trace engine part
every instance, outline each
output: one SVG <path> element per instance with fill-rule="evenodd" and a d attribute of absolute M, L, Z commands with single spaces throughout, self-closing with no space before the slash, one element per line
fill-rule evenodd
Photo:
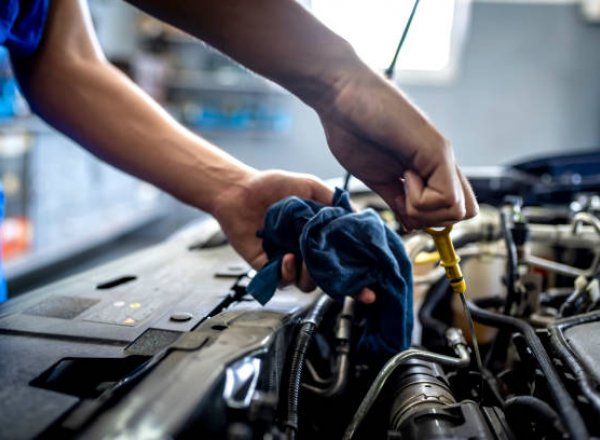
<path fill-rule="evenodd" d="M 578 235 L 582 224 L 586 224 L 590 225 L 594 229 L 598 236 L 600 236 L 600 219 L 594 215 L 590 213 L 586 212 L 579 212 L 573 217 L 572 224 L 572 229 L 573 235 Z M 588 277 L 594 277 L 599 274 L 600 270 L 600 250 L 596 248 L 596 252 L 593 260 L 589 268 L 586 273 Z"/>
<path fill-rule="evenodd" d="M 317 295 L 305 295 L 293 288 L 282 289 L 265 308 L 247 299 L 247 268 L 228 246 L 208 247 L 205 239 L 184 235 L 124 262 L 120 261 L 0 305 L 0 353 L 0 367 L 5 379 L 0 390 L 0 438 L 77 438 L 116 437 L 265 439 L 297 438 L 316 440 L 338 438 L 409 439 L 434 438 L 509 440 L 516 438 L 542 440 L 599 437 L 597 418 L 600 413 L 600 348 L 593 337 L 600 332 L 598 277 L 600 237 L 592 209 L 554 206 L 524 206 L 517 217 L 509 217 L 506 225 L 516 249 L 514 277 L 523 288 L 508 316 L 485 311 L 501 311 L 506 302 L 507 258 L 498 207 L 483 207 L 480 216 L 454 226 L 452 238 L 473 298 L 481 311 L 473 311 L 474 318 L 489 325 L 476 331 L 488 362 L 484 377 L 476 369 L 466 343 L 452 327 L 463 326 L 461 303 L 452 293 L 442 266 L 433 266 L 434 240 L 425 233 L 406 234 L 406 249 L 412 260 L 419 257 L 414 282 L 429 288 L 420 312 L 424 350 L 413 349 L 400 354 L 384 367 L 355 349 L 366 317 L 378 304 L 358 309 L 354 320 L 349 297 L 341 308 L 325 312 Z M 508 343 L 496 352 L 490 346 L 501 332 Z M 484 379 L 485 397 L 479 390 L 479 379 Z M 431 253 L 427 262 L 420 256 L 423 251 Z M 303 365 L 307 373 L 300 389 Z"/>
<path fill-rule="evenodd" d="M 287 410 L 284 425 L 288 439 L 292 440 L 296 438 L 298 427 L 298 409 L 302 375 L 307 350 L 314 333 L 327 309 L 333 302 L 332 298 L 324 294 L 322 294 L 308 314 L 302 321 L 291 358 L 290 378 L 288 383 Z"/>
<path fill-rule="evenodd" d="M 532 436 L 544 438 L 564 438 L 565 432 L 560 422 L 560 418 L 556 411 L 545 402 L 532 396 L 516 396 L 507 400 L 504 404 L 504 408 L 506 416 L 514 428 L 515 433 L 518 438 L 531 438 Z M 532 433 L 532 424 L 536 431 Z"/>
<path fill-rule="evenodd" d="M 583 276 L 578 276 L 575 281 L 575 288 L 572 294 L 568 296 L 560 308 L 559 313 L 560 317 L 567 317 L 586 312 L 590 306 L 591 306 L 598 300 L 597 295 L 597 290 L 592 286 L 588 288 L 589 284 L 588 279 Z"/>
<path fill-rule="evenodd" d="M 549 328 L 552 346 L 570 370 L 574 373 L 582 393 L 587 397 L 596 412 L 600 415 L 600 394 L 597 387 L 600 382 L 600 374 L 596 368 L 600 363 L 600 347 L 595 337 L 590 335 L 597 335 L 600 330 L 600 313 L 597 312 L 560 321 Z"/>
<path fill-rule="evenodd" d="M 579 212 L 573 217 L 572 224 L 572 228 L 573 234 L 578 235 L 579 231 L 582 224 L 587 224 L 593 227 L 598 234 L 600 234 L 600 221 L 597 217 L 592 214 L 585 212 Z"/>
<path fill-rule="evenodd" d="M 442 229 L 429 228 L 425 230 L 433 239 L 437 250 L 440 256 L 440 264 L 444 269 L 453 291 L 458 294 L 463 305 L 465 316 L 467 320 L 469 331 L 478 369 L 483 379 L 483 371 L 482 362 L 473 321 L 466 303 L 465 293 L 467 287 L 460 266 L 460 259 L 456 253 L 450 235 L 453 226 L 449 226 Z M 481 391 L 483 391 L 483 381 L 481 384 Z"/>
<path fill-rule="evenodd" d="M 499 438 L 507 439 L 512 438 L 507 435 L 500 437 L 493 435 L 477 403 L 470 401 L 464 401 L 456 404 L 427 409 L 417 412 L 411 417 L 407 418 L 397 431 L 388 436 L 389 439 L 415 440 L 428 439 L 480 440 Z"/>
<path fill-rule="evenodd" d="M 321 388 L 305 384 L 304 388 L 324 397 L 334 397 L 340 395 L 344 390 L 347 384 L 350 365 L 350 358 L 349 360 L 352 321 L 354 314 L 354 299 L 351 297 L 345 297 L 343 306 L 339 315 L 335 332 L 336 354 L 336 363 L 334 377 L 330 381 L 321 379 L 316 372 L 312 372 L 318 382 L 331 384 L 326 388 Z"/>
<path fill-rule="evenodd" d="M 442 369 L 439 364 L 418 360 L 411 360 L 402 365 L 394 376 L 392 385 L 394 398 L 391 408 L 389 426 L 391 438 L 412 439 L 427 439 L 442 438 L 465 439 L 485 439 L 494 438 L 478 405 L 471 401 L 456 402 Z"/>
<path fill-rule="evenodd" d="M 460 330 L 456 329 L 449 329 L 447 333 L 448 342 L 455 352 L 458 357 L 452 357 L 417 349 L 409 349 L 398 354 L 390 359 L 384 366 L 378 374 L 366 395 L 362 401 L 344 435 L 344 440 L 349 440 L 353 438 L 357 429 L 375 401 L 386 383 L 397 367 L 412 359 L 417 359 L 436 362 L 442 365 L 451 366 L 457 368 L 463 368 L 469 365 L 470 361 L 470 357 L 466 347 L 466 342 Z"/>
<path fill-rule="evenodd" d="M 579 269 L 569 265 L 553 261 L 548 260 L 544 258 L 538 257 L 533 255 L 529 255 L 526 257 L 526 261 L 530 266 L 536 267 L 563 275 L 575 278 L 581 276 L 585 276 L 590 270 Z"/>
<path fill-rule="evenodd" d="M 433 409 L 448 406 L 456 403 L 448 384 L 439 365 L 433 363 L 415 359 L 407 362 L 398 369 L 393 379 L 392 393 L 395 397 L 391 406 L 389 429 L 399 432 L 405 421 L 416 413 L 426 409 Z"/>
<path fill-rule="evenodd" d="M 436 350 L 437 351 L 445 348 L 446 344 L 445 334 L 450 325 L 445 322 L 451 320 L 451 315 L 452 311 L 450 306 L 449 281 L 447 278 L 442 276 L 438 281 L 431 286 L 419 310 L 418 317 L 422 327 L 422 336 L 421 341 L 428 341 L 427 348 Z M 445 315 L 446 320 L 439 319 L 439 317 L 434 314 L 436 310 L 441 310 Z M 444 306 L 440 307 L 443 301 Z"/>
<path fill-rule="evenodd" d="M 518 303 L 519 299 L 519 291 L 517 284 L 519 274 L 518 271 L 518 263 L 519 265 L 517 245 L 509 226 L 509 216 L 507 212 L 503 210 L 500 214 L 501 224 L 506 249 L 507 257 L 506 282 L 507 290 L 507 295 L 504 307 L 504 314 L 509 315 L 514 304 Z"/>
<path fill-rule="evenodd" d="M 546 378 L 551 396 L 564 425 L 572 439 L 585 439 L 590 438 L 582 418 L 573 401 L 562 382 L 542 344 L 532 327 L 524 321 L 519 319 L 487 311 L 480 308 L 474 304 L 470 302 L 469 307 L 474 318 L 478 322 L 496 327 L 521 333 L 526 340 L 530 348 Z"/>

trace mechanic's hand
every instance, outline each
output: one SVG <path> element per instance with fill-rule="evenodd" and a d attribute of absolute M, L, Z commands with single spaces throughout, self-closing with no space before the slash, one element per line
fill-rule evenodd
<path fill-rule="evenodd" d="M 263 250 L 261 240 L 256 236 L 256 232 L 263 227 L 264 218 L 269 207 L 276 202 L 286 197 L 294 195 L 302 198 L 311 199 L 327 205 L 331 204 L 333 192 L 318 179 L 310 175 L 272 171 L 249 173 L 248 177 L 239 185 L 232 187 L 220 196 L 213 212 L 234 249 L 254 268 L 258 270 L 268 262 L 268 258 Z M 291 254 L 286 254 L 283 259 L 281 270 L 281 280 L 283 285 L 294 283 L 303 291 L 308 292 L 313 290 L 317 287 L 310 277 L 304 265 L 298 274 L 295 256 Z M 375 293 L 369 289 L 365 289 L 354 298 L 365 303 L 371 303 L 375 301 Z"/>
<path fill-rule="evenodd" d="M 466 179 L 456 165 L 451 146 L 419 111 L 404 97 L 396 87 L 378 75 L 365 68 L 358 72 L 348 74 L 347 79 L 343 79 L 333 102 L 318 109 L 327 137 L 331 151 L 346 169 L 380 195 L 393 210 L 406 229 L 448 225 L 477 215 L 478 207 L 474 195 Z"/>

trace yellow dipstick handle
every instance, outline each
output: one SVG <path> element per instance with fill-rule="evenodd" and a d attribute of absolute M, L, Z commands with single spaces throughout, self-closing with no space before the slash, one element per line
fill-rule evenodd
<path fill-rule="evenodd" d="M 463 294 L 466 292 L 466 284 L 459 264 L 460 259 L 456 253 L 450 236 L 452 226 L 448 226 L 442 229 L 428 228 L 424 229 L 433 239 L 437 250 L 440 256 L 440 264 L 445 270 L 453 292 Z"/>
<path fill-rule="evenodd" d="M 453 292 L 459 294 L 464 310 L 468 325 L 477 365 L 481 376 L 480 391 L 480 399 L 482 399 L 484 389 L 483 376 L 483 367 L 476 336 L 474 324 L 465 298 L 466 284 L 459 264 L 460 259 L 456 253 L 450 235 L 453 226 L 448 226 L 440 229 L 434 228 L 428 228 L 424 231 L 429 234 L 433 239 L 437 250 L 440 256 L 440 265 L 445 268 L 446 275 L 449 280 Z"/>

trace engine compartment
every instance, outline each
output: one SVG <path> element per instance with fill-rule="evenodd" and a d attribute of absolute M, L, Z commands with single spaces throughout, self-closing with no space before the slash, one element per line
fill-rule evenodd
<path fill-rule="evenodd" d="M 472 180 L 482 206 L 480 216 L 455 226 L 452 234 L 468 287 L 467 294 L 483 359 L 482 370 L 475 361 L 464 312 L 439 263 L 431 237 L 420 231 L 400 232 L 413 265 L 416 325 L 412 347 L 382 364 L 357 348 L 369 307 L 347 298 L 340 304 L 321 292 L 305 295 L 293 287 L 280 289 L 264 308 L 250 298 L 245 289 L 254 273 L 229 248 L 215 223 L 207 222 L 183 232 L 164 244 L 31 293 L 0 306 L 0 369 L 3 379 L 0 389 L 0 438 L 69 438 L 350 439 L 411 439 L 434 438 L 473 439 L 580 439 L 600 436 L 596 418 L 600 413 L 600 343 L 596 336 L 600 328 L 600 185 L 588 155 L 575 160 L 548 159 L 546 166 L 527 164 L 510 168 L 527 174 L 507 188 L 504 175 Z M 352 193 L 357 206 L 375 208 L 392 227 L 398 227 L 380 199 L 360 187 Z M 576 172 L 585 188 L 564 183 Z"/>

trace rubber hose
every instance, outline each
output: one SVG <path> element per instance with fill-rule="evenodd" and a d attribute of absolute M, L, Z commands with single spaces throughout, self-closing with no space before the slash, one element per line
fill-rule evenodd
<path fill-rule="evenodd" d="M 285 420 L 286 433 L 289 440 L 295 440 L 298 428 L 298 417 L 299 399 L 303 369 L 308 348 L 315 331 L 333 299 L 324 294 L 320 296 L 315 305 L 308 314 L 302 321 L 291 358 L 290 377 L 287 390 L 287 416 Z"/>
<path fill-rule="evenodd" d="M 533 396 L 516 396 L 506 400 L 504 404 L 505 415 L 509 419 L 516 420 L 520 423 L 514 423 L 517 425 L 528 422 L 533 420 L 539 424 L 546 433 L 551 431 L 556 433 L 558 438 L 562 438 L 564 433 L 564 429 L 561 424 L 559 416 L 553 408 L 545 402 Z"/>
<path fill-rule="evenodd" d="M 522 334 L 531 350 L 547 380 L 548 384 L 548 389 L 551 395 L 554 405 L 557 410 L 566 429 L 573 440 L 581 440 L 588 439 L 589 437 L 585 424 L 570 395 L 565 388 L 551 361 L 534 329 L 527 323 L 519 319 L 487 311 L 477 307 L 474 303 L 469 303 L 469 308 L 475 321 L 479 322 L 483 324 L 514 332 L 518 332 Z"/>
<path fill-rule="evenodd" d="M 423 344 L 427 332 L 433 332 L 435 335 L 435 348 L 446 347 L 445 333 L 450 326 L 441 320 L 433 316 L 434 312 L 442 301 L 448 297 L 449 289 L 449 282 L 448 278 L 444 276 L 432 286 L 429 290 L 419 311 L 418 316 L 422 326 L 422 338 L 421 343 Z"/>
<path fill-rule="evenodd" d="M 504 314 L 509 315 L 512 306 L 516 300 L 517 295 L 515 289 L 515 284 L 518 274 L 518 268 L 517 249 L 511 232 L 508 226 L 508 214 L 505 212 L 501 212 L 500 216 L 501 220 L 501 227 L 506 248 L 507 256 L 507 276 L 506 280 L 507 288 L 507 293 L 506 302 L 504 308 Z"/>

